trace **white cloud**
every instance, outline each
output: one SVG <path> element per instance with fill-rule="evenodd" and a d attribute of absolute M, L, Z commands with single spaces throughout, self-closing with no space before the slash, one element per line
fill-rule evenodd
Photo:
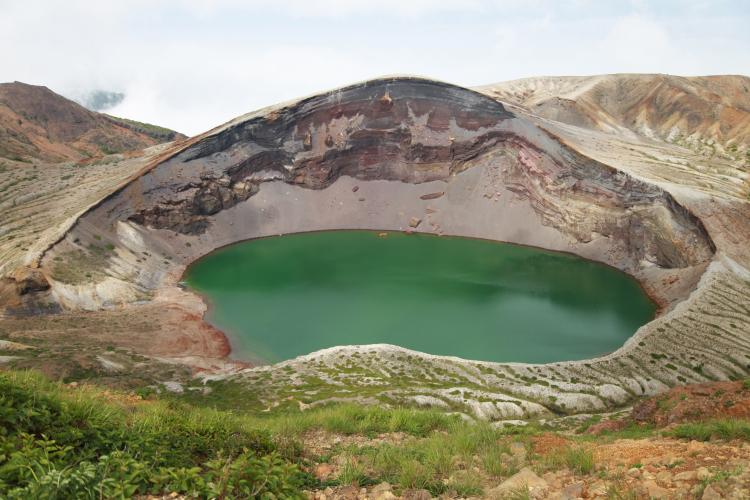
<path fill-rule="evenodd" d="M 666 29 L 655 21 L 639 14 L 633 14 L 618 19 L 611 28 L 601 46 L 601 56 L 610 58 L 609 63 L 610 67 L 617 67 L 622 72 L 662 72 L 669 66 L 669 62 L 676 60 L 680 56 L 679 52 L 673 45 Z"/>
<path fill-rule="evenodd" d="M 303 17 L 341 17 L 355 15 L 372 14 L 405 16 L 412 17 L 420 15 L 447 12 L 456 12 L 479 11 L 486 9 L 492 2 L 476 0 L 315 0 L 191 0 L 185 2 L 193 12 L 205 16 L 229 8 L 247 11 L 265 10 L 278 12 L 288 15 Z M 515 1 L 500 0 L 500 4 L 519 3 Z"/>
<path fill-rule="evenodd" d="M 378 0 L 200 0 L 59 1 L 0 0 L 0 81 L 17 80 L 46 85 L 61 93 L 98 88 L 126 92 L 126 100 L 111 112 L 171 127 L 193 135 L 242 113 L 284 100 L 382 74 L 409 73 L 430 76 L 464 85 L 475 85 L 539 74 L 589 74 L 607 72 L 750 73 L 750 44 L 745 27 L 750 19 L 746 8 L 704 9 L 698 0 L 665 16 L 658 13 L 665 3 L 640 0 L 633 5 L 585 0 Z"/>

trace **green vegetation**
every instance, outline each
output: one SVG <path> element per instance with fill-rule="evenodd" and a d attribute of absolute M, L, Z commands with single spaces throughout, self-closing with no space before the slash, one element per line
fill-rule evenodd
<path fill-rule="evenodd" d="M 167 141 L 175 139 L 176 132 L 166 128 L 150 124 L 104 114 L 105 116 L 115 123 L 126 128 L 145 134 L 155 139 Z"/>
<path fill-rule="evenodd" d="M 350 450 L 347 465 L 337 479 L 338 483 L 363 485 L 385 481 L 407 489 L 426 489 L 436 496 L 451 490 L 462 496 L 480 495 L 482 489 L 481 484 L 484 477 L 501 479 L 518 472 L 519 464 L 509 447 L 509 440 L 524 440 L 523 436 L 513 435 L 517 430 L 503 430 L 494 428 L 488 423 L 482 422 L 468 425 L 461 420 L 451 419 L 441 422 L 442 431 L 433 432 L 421 439 L 414 439 L 393 443 L 386 442 L 376 447 L 363 447 Z"/>
<path fill-rule="evenodd" d="M 112 245 L 102 246 L 94 244 L 90 244 L 86 250 L 80 249 L 67 252 L 61 256 L 59 261 L 56 256 L 52 272 L 53 278 L 64 283 L 73 284 L 92 282 L 99 278 L 103 277 L 101 270 L 107 266 L 109 259 L 114 248 Z M 94 238 L 100 240 L 101 236 L 95 235 Z"/>
<path fill-rule="evenodd" d="M 32 372 L 0 372 L 0 489 L 7 498 L 127 498 L 135 495 L 177 493 L 202 498 L 222 497 L 297 498 L 302 489 L 323 486 L 304 471 L 311 463 L 299 442 L 309 431 L 322 431 L 341 436 L 405 435 L 403 442 L 382 441 L 378 446 L 339 448 L 332 451 L 344 457 L 343 466 L 329 484 L 373 484 L 384 480 L 403 488 L 425 488 L 436 494 L 450 490 L 466 496 L 480 494 L 486 477 L 501 478 L 517 473 L 519 464 L 508 446 L 514 440 L 527 449 L 526 436 L 537 431 L 533 427 L 508 430 L 495 429 L 488 423 L 468 424 L 459 418 L 436 411 L 342 405 L 297 412 L 283 411 L 268 415 L 256 413 L 240 414 L 193 406 L 173 398 L 143 400 L 138 397 L 85 385 L 74 388 L 50 381 Z"/>
<path fill-rule="evenodd" d="M 368 436 L 373 436 L 383 433 L 403 432 L 418 437 L 424 437 L 436 430 L 449 430 L 462 423 L 458 417 L 447 415 L 441 412 L 398 408 L 389 410 L 381 408 L 358 405 L 339 405 L 326 407 L 303 413 L 278 414 L 268 418 L 260 417 L 255 418 L 255 425 L 271 432 L 297 438 L 303 433 L 313 429 L 321 429 L 329 432 L 346 435 L 358 434 Z"/>
<path fill-rule="evenodd" d="M 671 432 L 674 437 L 701 441 L 707 441 L 715 437 L 726 440 L 737 439 L 750 440 L 750 422 L 745 420 L 731 419 L 718 419 L 705 422 L 688 423 L 679 425 Z"/>
<path fill-rule="evenodd" d="M 342 404 L 300 410 L 293 406 L 279 406 L 263 412 L 254 405 L 238 412 L 205 407 L 216 399 L 199 400 L 193 386 L 186 382 L 184 394 L 162 394 L 145 387 L 132 392 L 118 392 L 84 384 L 73 386 L 52 382 L 32 372 L 0 372 L 0 491 L 4 498 L 128 498 L 140 495 L 179 494 L 194 498 L 301 498 L 301 491 L 351 485 L 364 487 L 388 481 L 397 491 L 426 488 L 432 495 L 477 496 L 528 466 L 540 474 L 554 470 L 566 470 L 578 476 L 608 477 L 607 463 L 596 464 L 593 451 L 599 443 L 621 438 L 646 438 L 658 434 L 654 427 L 632 424 L 626 428 L 597 435 L 569 433 L 558 443 L 541 452 L 538 444 L 550 430 L 532 422 L 522 427 L 498 428 L 487 422 L 471 422 L 441 411 Z M 750 422 L 743 420 L 717 420 L 679 425 L 663 434 L 684 439 L 708 440 L 713 438 L 750 440 Z M 609 485 L 610 498 L 631 498 L 631 492 L 616 482 Z M 332 464 L 329 475 L 316 479 L 308 472 L 325 463 Z M 572 431 L 586 428 L 600 420 L 594 416 Z M 111 357 L 119 352 L 114 347 L 107 350 Z M 518 490 L 518 499 L 529 493 L 525 490 Z M 223 398 L 236 396 L 231 390 Z"/>
<path fill-rule="evenodd" d="M 190 410 L 159 403 L 151 403 L 127 407 L 115 401 L 105 402 L 105 395 L 94 389 L 71 391 L 29 372 L 0 373 L 0 489 L 6 498 L 129 498 L 135 495 L 175 492 L 197 497 L 300 498 L 299 492 L 309 478 L 296 464 L 278 454 L 275 444 L 267 433 L 250 428 L 240 419 L 231 414 L 201 409 Z"/>
<path fill-rule="evenodd" d="M 594 469 L 594 459 L 591 451 L 581 446 L 569 446 L 555 451 L 546 457 L 547 465 L 552 468 L 560 468 L 564 466 L 579 474 L 590 474 Z"/>

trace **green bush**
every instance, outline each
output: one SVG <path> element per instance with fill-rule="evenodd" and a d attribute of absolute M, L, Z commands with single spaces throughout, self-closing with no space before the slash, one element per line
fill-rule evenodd
<path fill-rule="evenodd" d="M 705 422 L 687 423 L 678 425 L 671 433 L 674 437 L 702 441 L 707 441 L 715 437 L 726 440 L 737 439 L 750 440 L 750 422 L 746 420 L 730 419 L 719 419 Z"/>
<path fill-rule="evenodd" d="M 247 428 L 240 419 L 228 413 L 151 402 L 129 408 L 106 400 L 93 389 L 73 391 L 47 381 L 34 373 L 0 373 L 0 497 L 9 499 L 104 498 L 129 498 L 135 495 L 177 493 L 200 498 L 301 498 L 301 489 L 311 480 L 292 461 L 281 458 L 267 432 Z"/>

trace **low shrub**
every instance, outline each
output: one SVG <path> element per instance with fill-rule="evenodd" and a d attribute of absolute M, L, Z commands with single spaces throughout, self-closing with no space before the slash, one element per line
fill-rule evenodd
<path fill-rule="evenodd" d="M 714 437 L 727 440 L 736 439 L 750 440 L 750 422 L 746 420 L 732 419 L 718 419 L 704 422 L 688 423 L 681 424 L 675 427 L 671 432 L 674 437 L 702 441 L 708 441 Z"/>
<path fill-rule="evenodd" d="M 176 493 L 199 498 L 301 498 L 300 490 L 311 480 L 294 462 L 280 457 L 268 432 L 247 428 L 243 421 L 232 414 L 171 404 L 147 403 L 133 407 L 110 401 L 95 389 L 72 390 L 29 372 L 0 373 L 0 490 L 3 498 L 128 498 L 139 495 Z"/>

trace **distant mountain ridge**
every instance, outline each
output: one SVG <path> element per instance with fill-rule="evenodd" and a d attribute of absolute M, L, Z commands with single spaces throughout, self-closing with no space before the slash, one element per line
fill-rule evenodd
<path fill-rule="evenodd" d="M 142 149 L 160 143 L 185 138 L 182 134 L 165 128 L 110 116 L 89 110 L 75 102 L 55 93 L 46 87 L 14 82 L 0 84 L 0 157 L 18 160 L 38 159 L 45 161 L 76 161 L 87 158 Z"/>
<path fill-rule="evenodd" d="M 630 132 L 643 136 L 692 147 L 711 148 L 733 151 L 739 149 L 746 150 L 750 145 L 750 77 L 735 75 L 688 77 L 659 74 L 614 74 L 610 75 L 586 76 L 533 77 L 483 86 L 476 89 L 497 99 L 523 108 L 538 116 L 582 127 L 616 133 Z"/>

